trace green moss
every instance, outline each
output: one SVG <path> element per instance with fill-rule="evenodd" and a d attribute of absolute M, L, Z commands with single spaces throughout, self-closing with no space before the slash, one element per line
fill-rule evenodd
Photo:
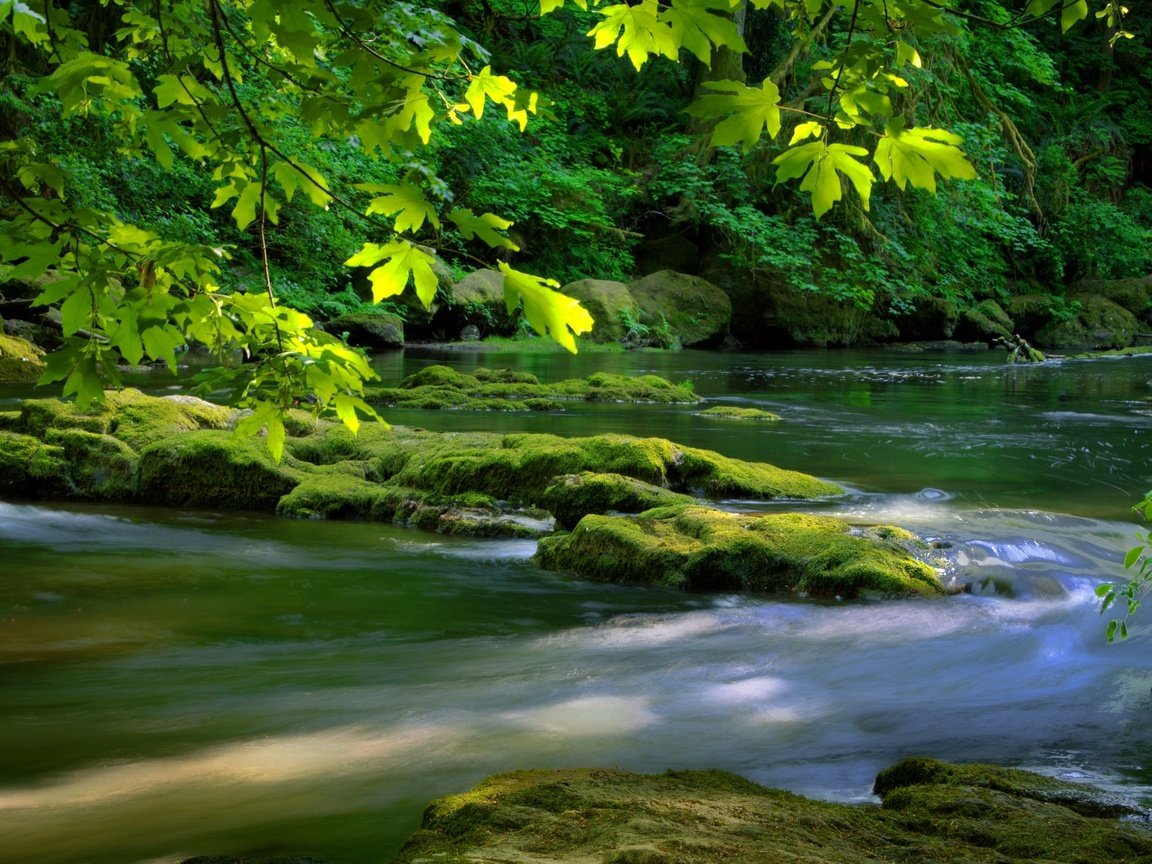
<path fill-rule="evenodd" d="M 19 429 L 27 434 L 42 438 L 48 428 L 73 428 L 100 434 L 107 434 L 111 428 L 114 412 L 109 405 L 94 405 L 87 411 L 80 411 L 75 403 L 56 399 L 37 399 L 23 401 Z"/>
<path fill-rule="evenodd" d="M 53 429 L 46 430 L 45 439 L 47 443 L 59 446 L 67 463 L 76 496 L 89 499 L 125 501 L 134 498 L 136 493 L 136 474 L 139 456 L 132 448 L 115 437 L 77 429 Z"/>
<path fill-rule="evenodd" d="M 669 585 L 697 591 L 797 592 L 825 596 L 857 596 L 863 593 L 901 594 L 938 594 L 944 591 L 934 571 L 897 544 L 858 534 L 846 523 L 836 518 L 796 514 L 738 515 L 698 506 L 673 506 L 650 510 L 635 517 L 585 516 L 571 533 L 544 539 L 536 555 L 542 567 L 572 572 L 589 579 Z"/>
<path fill-rule="evenodd" d="M 670 480 L 673 488 L 713 498 L 810 499 L 841 494 L 843 490 L 835 485 L 803 473 L 783 469 L 764 463 L 752 463 L 734 459 L 709 451 L 685 447 L 680 458 L 670 466 Z"/>
<path fill-rule="evenodd" d="M 114 418 L 109 430 L 111 434 L 138 450 L 154 442 L 185 432 L 203 429 L 229 429 L 239 412 L 232 408 L 217 405 L 195 397 L 182 395 L 162 397 L 148 396 L 135 389 L 106 392 L 107 405 L 114 411 Z"/>
<path fill-rule="evenodd" d="M 367 400 L 376 405 L 437 410 L 456 408 L 473 410 L 557 410 L 559 400 L 578 400 L 604 402 L 694 403 L 700 401 L 688 385 L 675 385 L 662 378 L 652 375 L 633 377 L 598 372 L 586 379 L 570 379 L 549 384 L 541 383 L 533 375 L 505 370 L 477 369 L 475 375 L 464 375 L 446 366 L 432 365 L 406 378 L 396 388 L 369 388 Z"/>
<path fill-rule="evenodd" d="M 899 787 L 888 792 L 883 806 L 821 802 L 761 786 L 721 771 L 681 771 L 647 776 L 611 770 L 564 769 L 549 771 L 521 771 L 492 777 L 466 792 L 437 800 L 426 809 L 421 826 L 401 851 L 395 864 L 436 861 L 445 864 L 546 861 L 556 864 L 638 864 L 759 864 L 778 861 L 793 864 L 878 864 L 882 862 L 976 864 L 1111 864 L 1152 860 L 1152 837 L 1147 830 L 1112 819 L 1085 815 L 1063 805 L 969 782 L 962 770 L 942 784 Z M 1027 787 L 1037 776 L 1008 770 L 1014 787 Z M 889 799 L 902 798 L 899 810 L 888 806 Z"/>
<path fill-rule="evenodd" d="M 554 515 L 559 528 L 571 529 L 586 515 L 614 512 L 637 513 L 661 506 L 675 505 L 686 506 L 694 503 L 695 499 L 633 478 L 614 473 L 595 473 L 586 471 L 578 474 L 562 475 L 554 478 L 541 496 L 540 504 Z"/>
<path fill-rule="evenodd" d="M 274 463 L 262 438 L 235 436 L 225 431 L 201 430 L 189 432 L 151 444 L 142 450 L 139 471 L 139 494 L 144 501 L 163 505 L 221 507 L 231 509 L 274 509 L 279 499 L 291 491 L 302 478 L 301 473 L 288 465 Z"/>
<path fill-rule="evenodd" d="M 21 411 L 0 411 L 0 430 L 13 431 L 18 431 L 20 427 L 21 415 Z"/>
<path fill-rule="evenodd" d="M 759 409 L 724 405 L 716 406 L 698 412 L 699 416 L 714 417 L 738 420 L 778 421 L 782 419 L 779 415 Z"/>
<path fill-rule="evenodd" d="M 6 431 L 0 431 L 0 495 L 44 499 L 66 497 L 73 492 L 68 465 L 61 447 L 48 444 L 34 437 Z"/>
<path fill-rule="evenodd" d="M 41 351 L 25 339 L 0 333 L 0 383 L 34 383 L 44 371 L 45 367 Z"/>

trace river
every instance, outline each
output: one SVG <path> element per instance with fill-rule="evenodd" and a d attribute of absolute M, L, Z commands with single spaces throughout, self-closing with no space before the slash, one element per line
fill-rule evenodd
<path fill-rule="evenodd" d="M 532 542 L 455 539 L 379 524 L 286 521 L 260 514 L 0 502 L 0 863 L 5 864 L 169 864 L 197 854 L 310 855 L 333 864 L 383 864 L 415 828 L 425 803 L 500 771 L 526 767 L 726 768 L 759 782 L 826 799 L 867 801 L 876 771 L 906 754 L 1014 765 L 1152 796 L 1152 608 L 1124 644 L 1106 645 L 1092 589 L 1123 574 L 1121 560 L 1139 528 L 1128 508 L 1152 483 L 1152 360 L 1140 358 L 1007 366 L 1002 354 L 811 352 L 771 354 L 644 353 L 567 356 L 406 352 L 378 357 L 378 370 L 390 381 L 431 362 L 525 369 L 549 381 L 603 370 L 687 380 L 706 398 L 779 412 L 779 425 L 700 418 L 690 406 L 576 405 L 560 414 L 525 415 L 395 411 L 389 421 L 435 429 L 455 428 L 653 435 L 815 474 L 845 484 L 849 493 L 819 509 L 856 520 L 901 524 L 944 545 L 949 577 L 978 579 L 979 593 L 934 600 L 821 604 L 751 596 L 694 596 L 652 589 L 588 584 L 535 568 Z"/>

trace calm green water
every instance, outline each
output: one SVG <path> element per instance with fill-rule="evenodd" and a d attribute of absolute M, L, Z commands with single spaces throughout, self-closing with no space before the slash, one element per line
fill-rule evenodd
<path fill-rule="evenodd" d="M 428 427 L 656 435 L 834 478 L 851 492 L 823 509 L 864 521 L 896 522 L 950 544 L 950 576 L 986 579 L 985 593 L 935 601 L 822 605 L 733 596 L 706 597 L 582 583 L 534 568 L 531 543 L 459 540 L 373 524 L 289 522 L 260 515 L 0 503 L 0 862 L 174 862 L 196 854 L 311 855 L 336 864 L 384 863 L 415 827 L 428 799 L 470 786 L 489 773 L 523 767 L 602 765 L 653 771 L 673 767 L 724 767 L 765 783 L 828 799 L 867 800 L 875 771 L 905 754 L 994 760 L 1152 795 L 1152 623 L 1123 645 L 1105 646 L 1091 589 L 1116 574 L 1136 529 L 1126 509 L 1152 482 L 1149 454 L 1152 363 L 1140 359 L 1008 368 L 999 355 L 824 354 L 730 355 L 684 353 L 673 355 L 389 355 L 378 360 L 391 380 L 434 360 L 459 367 L 514 366 L 552 379 L 605 370 L 689 379 L 702 396 L 769 408 L 786 418 L 775 426 L 701 419 L 684 406 L 576 406 L 563 414 L 528 416 L 394 411 L 390 421 Z"/>

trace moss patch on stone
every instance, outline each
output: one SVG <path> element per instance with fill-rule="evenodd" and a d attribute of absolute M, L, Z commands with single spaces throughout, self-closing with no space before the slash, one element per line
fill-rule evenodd
<path fill-rule="evenodd" d="M 301 480 L 300 473 L 287 465 L 273 462 L 264 441 L 258 438 L 236 436 L 226 431 L 199 430 L 187 432 L 150 444 L 141 451 L 138 486 L 140 497 L 147 502 L 164 505 L 198 507 L 222 507 L 233 509 L 273 510 L 281 497 L 289 493 Z"/>
<path fill-rule="evenodd" d="M 736 775 L 718 771 L 671 771 L 661 775 L 642 775 L 613 770 L 571 769 L 514 772 L 489 778 L 470 791 L 440 799 L 427 808 L 421 826 L 400 852 L 395 863 L 486 864 L 539 861 L 567 864 L 755 864 L 778 861 L 793 864 L 921 864 L 934 861 L 970 864 L 1022 864 L 1040 861 L 1064 864 L 1118 864 L 1152 860 L 1152 835 L 1146 829 L 1012 791 L 995 790 L 971 781 L 961 765 L 958 772 L 942 784 L 897 786 L 885 791 L 884 806 L 821 802 L 757 785 Z M 1021 771 L 1005 771 L 1018 789 L 1044 778 Z"/>
<path fill-rule="evenodd" d="M 918 559 L 895 538 L 887 539 L 878 532 L 864 533 L 837 518 L 797 514 L 739 515 L 698 506 L 656 508 L 633 517 L 589 515 L 580 520 L 573 532 L 542 539 L 536 556 L 545 569 L 571 572 L 592 580 L 664 585 L 694 591 L 748 591 L 854 597 L 868 592 L 887 595 L 938 594 L 945 592 L 934 569 Z"/>
<path fill-rule="evenodd" d="M 549 384 L 542 383 L 533 375 L 506 370 L 478 369 L 469 376 L 444 365 L 431 365 L 402 380 L 396 388 L 369 388 L 367 400 L 375 405 L 433 410 L 451 409 L 470 410 L 561 410 L 563 401 L 673 403 L 695 404 L 700 401 L 687 385 L 676 385 L 654 374 L 633 377 L 606 373 L 597 373 L 585 379 L 570 379 Z"/>
<path fill-rule="evenodd" d="M 752 421 L 766 421 L 771 422 L 780 421 L 781 417 L 777 414 L 760 409 L 725 405 L 709 407 L 697 413 L 701 416 L 712 418 Z"/>
<path fill-rule="evenodd" d="M 46 443 L 35 437 L 7 431 L 0 431 L 0 494 L 24 498 L 49 498 L 66 497 L 74 491 L 69 476 L 69 470 L 62 447 Z"/>
<path fill-rule="evenodd" d="M 25 339 L 0 333 L 0 383 L 34 383 L 44 371 L 45 365 L 42 358 L 43 352 Z"/>
<path fill-rule="evenodd" d="M 695 503 L 695 499 L 640 480 L 614 473 L 598 473 L 587 471 L 555 477 L 543 492 L 539 504 L 555 516 L 557 527 L 571 530 L 586 514 L 638 513 L 662 506 L 686 506 Z"/>
<path fill-rule="evenodd" d="M 124 501 L 132 499 L 136 493 L 136 474 L 139 457 L 136 451 L 126 443 L 112 436 L 78 429 L 51 428 L 46 431 L 44 441 L 60 447 L 68 469 L 68 474 L 75 496 L 87 499 Z"/>

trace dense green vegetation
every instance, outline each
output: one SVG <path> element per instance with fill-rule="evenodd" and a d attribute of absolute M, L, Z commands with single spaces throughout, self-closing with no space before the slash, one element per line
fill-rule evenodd
<path fill-rule="evenodd" d="M 996 334 L 1028 322 L 1110 330 L 1130 342 L 1148 306 L 1146 288 L 1084 296 L 1082 281 L 1145 277 L 1152 268 L 1148 20 L 1113 3 L 929 3 L 696 0 L 612 5 L 594 0 L 456 0 L 423 6 L 359 1 L 280 9 L 262 0 L 30 5 L 6 0 L 0 6 L 1 259 L 15 268 L 5 278 L 46 279 L 36 302 L 60 307 L 64 340 L 42 376 L 83 400 L 98 399 L 120 363 L 167 361 L 189 340 L 256 361 L 219 379 L 256 412 L 251 429 L 271 423 L 273 450 L 283 441 L 282 413 L 305 394 L 355 428 L 369 368 L 338 339 L 314 329 L 313 320 L 377 309 L 411 317 L 418 306 L 400 296 L 410 284 L 425 307 L 457 276 L 482 264 L 501 270 L 509 309 L 521 304 L 526 327 L 575 349 L 574 337 L 592 326 L 585 310 L 552 289 L 577 277 L 624 280 L 664 268 L 699 274 L 725 288 L 740 311 L 732 331 L 744 343 L 850 344 L 872 340 Z"/>

